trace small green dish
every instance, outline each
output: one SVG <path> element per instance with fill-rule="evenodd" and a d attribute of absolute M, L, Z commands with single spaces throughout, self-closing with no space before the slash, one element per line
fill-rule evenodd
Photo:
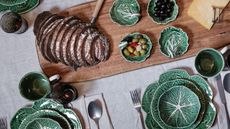
<path fill-rule="evenodd" d="M 171 26 L 170 26 L 161 31 L 161 34 L 158 42 L 159 44 L 161 53 L 167 57 L 171 58 L 175 58 L 180 56 L 186 53 L 188 49 L 189 45 L 188 40 L 189 42 L 189 39 L 187 33 L 182 30 L 182 29 Z"/>
<path fill-rule="evenodd" d="M 34 119 L 30 122 L 28 124 L 25 129 L 62 129 L 62 128 L 58 122 L 48 118 L 36 118 Z"/>
<path fill-rule="evenodd" d="M 130 26 L 134 25 L 139 21 L 140 17 L 140 6 L 137 0 L 115 0 L 110 10 L 110 16 L 113 22 L 123 26 Z"/>
<path fill-rule="evenodd" d="M 39 5 L 40 1 L 41 0 L 26 0 L 25 2 L 11 6 L 4 5 L 0 3 L 0 12 L 9 10 L 13 12 L 15 12 L 21 14 L 25 13 L 30 11 Z"/>
<path fill-rule="evenodd" d="M 173 21 L 176 20 L 177 17 L 179 12 L 179 8 L 176 2 L 176 0 L 167 0 L 173 3 L 173 5 L 171 6 L 173 6 L 171 11 L 172 11 L 170 15 L 170 16 L 167 17 L 167 18 L 160 20 L 160 18 L 155 15 L 156 11 L 155 7 L 156 7 L 158 1 L 162 1 L 161 2 L 164 0 L 149 0 L 147 11 L 148 15 L 152 20 L 154 22 L 157 24 L 168 24 L 168 23 Z M 166 10 L 168 9 L 164 9 L 162 11 Z"/>
<path fill-rule="evenodd" d="M 26 2 L 28 0 L 0 0 L 0 4 L 6 6 L 12 6 Z"/>
<path fill-rule="evenodd" d="M 119 46 L 121 54 L 124 59 L 129 62 L 136 62 L 138 63 L 143 62 L 150 56 L 151 52 L 153 46 L 151 41 L 149 37 L 147 35 L 139 33 L 140 32 L 134 32 L 136 33 L 132 33 L 128 35 L 120 42 Z M 138 40 L 137 45 L 139 49 L 141 46 L 141 49 L 137 50 L 139 53 L 143 53 L 138 56 L 132 56 L 132 52 L 129 56 L 129 54 L 124 54 L 125 49 L 129 49 L 127 48 L 131 45 L 131 41 L 133 44 L 133 38 L 140 36 L 143 38 L 140 38 L 145 40 L 145 44 L 143 44 L 145 45 L 141 44 Z M 135 54 L 135 49 L 133 50 L 134 52 Z M 140 52 L 143 50 L 144 50 L 144 52 Z"/>
<path fill-rule="evenodd" d="M 198 73 L 203 77 L 208 78 L 217 76 L 224 68 L 225 64 L 224 59 L 221 53 L 218 51 L 212 48 L 207 48 L 203 49 L 199 52 L 198 53 L 195 59 L 195 67 Z"/>

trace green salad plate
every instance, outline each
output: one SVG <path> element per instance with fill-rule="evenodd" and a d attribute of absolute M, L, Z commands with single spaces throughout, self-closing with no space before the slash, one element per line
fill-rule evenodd
<path fill-rule="evenodd" d="M 56 110 L 62 114 L 66 119 L 70 121 L 69 124 L 70 122 L 71 127 L 73 127 L 73 129 L 82 129 L 81 121 L 80 120 L 74 111 L 70 109 L 66 109 L 59 103 L 51 99 L 47 99 L 45 98 L 34 102 L 34 105 L 33 103 L 32 108 L 37 109 L 35 110 L 47 109 Z"/>
<path fill-rule="evenodd" d="M 30 122 L 28 123 L 25 129 L 63 129 L 58 122 L 55 121 L 51 119 L 47 118 L 38 118 L 34 119 Z"/>
<path fill-rule="evenodd" d="M 154 23 L 159 24 L 167 24 L 175 20 L 176 20 L 177 17 L 179 12 L 179 8 L 176 2 L 176 0 L 149 0 L 147 11 L 148 15 L 152 20 Z"/>
<path fill-rule="evenodd" d="M 153 117 L 151 113 L 151 103 L 155 96 L 155 93 L 159 87 L 166 83 L 170 84 L 170 81 L 181 80 L 186 80 L 183 82 L 187 82 L 187 84 L 192 85 L 194 86 L 190 87 L 192 86 L 186 87 L 190 89 L 190 90 L 199 89 L 197 93 L 196 94 L 199 98 L 201 106 L 200 112 L 198 117 L 191 127 L 187 128 L 188 129 L 196 128 L 197 129 L 206 129 L 210 128 L 213 124 L 216 116 L 216 109 L 212 102 L 213 96 L 212 90 L 204 79 L 197 75 L 191 76 L 184 70 L 178 69 L 174 69 L 167 72 L 166 72 L 161 75 L 159 81 L 151 84 L 147 87 L 142 98 L 142 107 L 144 111 L 145 111 L 147 115 L 145 120 L 146 126 L 147 124 L 148 129 L 162 129 L 162 128 Z M 175 85 L 178 86 L 178 84 Z"/>
<path fill-rule="evenodd" d="M 80 120 L 73 110 L 64 108 L 61 104 L 51 99 L 44 98 L 34 102 L 31 108 L 22 108 L 19 110 L 17 112 L 10 122 L 11 129 L 25 129 L 28 123 L 35 119 L 40 118 L 48 118 L 54 120 L 59 123 L 62 128 L 69 129 L 82 129 L 81 121 Z"/>
<path fill-rule="evenodd" d="M 125 26 L 130 26 L 134 25 L 139 21 L 140 17 L 140 6 L 137 0 L 115 0 L 110 10 L 110 16 L 113 22 L 120 25 Z"/>
<path fill-rule="evenodd" d="M 123 59 L 124 59 L 129 62 L 138 63 L 144 62 L 149 56 L 150 56 L 153 45 L 150 39 L 147 35 L 139 33 L 140 32 L 136 32 L 129 34 L 123 38 L 119 45 L 121 56 L 122 54 Z M 124 53 L 125 48 L 128 52 L 130 49 L 129 50 L 130 46 L 132 48 L 134 52 L 133 52 L 135 56 L 132 56 L 132 54 L 128 54 L 128 55 Z M 138 42 L 134 42 L 131 40 L 135 39 L 133 40 L 138 39 L 134 37 L 139 37 L 137 36 L 141 36 L 142 42 L 144 39 L 144 45 L 142 44 L 140 40 Z M 139 52 L 144 51 L 144 54 L 140 54 L 137 56 L 136 57 L 135 53 L 137 50 L 139 46 L 140 48 Z M 135 45 L 136 43 L 136 47 L 133 46 L 133 44 Z M 145 48 L 142 47 L 146 46 L 145 47 Z"/>
<path fill-rule="evenodd" d="M 172 58 L 178 57 L 186 53 L 188 49 L 189 45 L 188 41 L 189 41 L 187 34 L 182 29 L 171 26 L 170 26 L 161 31 L 161 34 L 158 42 L 159 44 L 161 53 L 167 57 Z"/>
<path fill-rule="evenodd" d="M 39 5 L 40 1 L 41 0 L 24 0 L 23 2 L 18 4 L 12 5 L 8 5 L 2 4 L 0 1 L 0 12 L 9 10 L 17 13 L 22 14 L 30 11 Z M 7 1 L 8 1 L 8 0 L 4 0 Z M 10 1 L 12 0 L 9 0 Z"/>
<path fill-rule="evenodd" d="M 67 119 L 56 111 L 52 110 L 45 109 L 43 110 L 39 110 L 32 114 L 27 116 L 22 122 L 19 127 L 18 129 L 26 129 L 26 128 L 28 124 L 29 123 L 35 119 L 38 118 L 48 118 L 54 120 L 59 123 L 61 127 L 67 129 L 71 129 L 71 127 Z"/>

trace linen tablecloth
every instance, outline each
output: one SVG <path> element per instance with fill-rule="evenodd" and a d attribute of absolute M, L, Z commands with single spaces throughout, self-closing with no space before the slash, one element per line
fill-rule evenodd
<path fill-rule="evenodd" d="M 18 84 L 22 76 L 26 73 L 32 71 L 40 71 L 40 68 L 36 52 L 35 43 L 35 37 L 32 31 L 33 27 L 33 22 L 38 14 L 43 11 L 48 10 L 52 12 L 56 13 L 66 8 L 89 1 L 87 0 L 41 0 L 41 4 L 36 8 L 30 12 L 22 16 L 29 22 L 29 29 L 25 33 L 21 34 L 8 34 L 0 30 L 0 69 L 2 70 L 0 73 L 0 116 L 6 116 L 9 125 L 10 120 L 19 108 L 31 103 L 20 96 L 18 88 Z M 87 95 L 98 94 L 103 93 L 108 110 L 108 114 L 109 114 L 113 123 L 115 129 L 141 129 L 140 121 L 137 113 L 133 106 L 130 96 L 129 91 L 137 88 L 141 88 L 143 93 L 146 87 L 153 82 L 158 80 L 160 74 L 161 74 L 169 69 L 176 68 L 182 68 L 186 70 L 191 74 L 195 74 L 196 73 L 193 65 L 194 61 L 194 57 L 186 59 L 183 60 L 141 69 L 130 72 L 109 77 L 92 81 L 77 84 L 77 88 L 80 96 Z M 220 99 L 215 90 L 214 91 L 215 96 L 214 101 L 219 112 L 221 110 Z M 212 129 L 218 129 L 218 115 L 216 123 Z M 214 81 L 211 88 L 216 89 L 216 85 Z M 101 125 L 101 129 L 103 129 L 103 125 Z M 227 100 L 230 99 L 229 95 Z M 220 129 L 225 129 L 223 128 L 219 128 Z M 228 100 L 228 104 L 230 103 Z"/>

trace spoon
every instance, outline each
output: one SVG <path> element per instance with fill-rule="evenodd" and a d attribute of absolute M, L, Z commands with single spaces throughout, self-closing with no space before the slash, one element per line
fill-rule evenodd
<path fill-rule="evenodd" d="M 96 123 L 98 129 L 100 129 L 99 124 L 99 119 L 101 118 L 102 114 L 102 105 L 100 101 L 98 100 L 94 100 L 96 101 L 91 101 L 88 106 L 88 113 L 91 119 L 94 120 L 95 124 Z"/>
<path fill-rule="evenodd" d="M 224 78 L 224 86 L 225 92 L 226 90 L 229 94 L 230 92 L 230 73 L 229 73 L 225 75 Z"/>

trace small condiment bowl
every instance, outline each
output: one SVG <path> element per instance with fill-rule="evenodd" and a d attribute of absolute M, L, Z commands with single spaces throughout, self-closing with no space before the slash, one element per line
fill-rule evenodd
<path fill-rule="evenodd" d="M 167 57 L 171 58 L 175 58 L 181 56 L 187 52 L 189 45 L 189 39 L 187 33 L 182 30 L 181 28 L 177 28 L 173 26 L 170 26 L 161 31 L 161 34 L 158 42 L 159 44 L 161 53 Z"/>
<path fill-rule="evenodd" d="M 167 24 L 175 20 L 176 20 L 177 17 L 179 12 L 179 8 L 176 2 L 176 0 L 169 0 L 174 3 L 173 10 L 171 16 L 166 18 L 167 19 L 165 19 L 161 21 L 158 17 L 154 16 L 155 11 L 154 9 L 156 6 L 156 2 L 159 1 L 163 1 L 161 0 L 149 0 L 148 6 L 147 9 L 148 16 L 151 18 L 154 23 L 159 24 Z"/>
<path fill-rule="evenodd" d="M 220 74 L 220 73 L 223 69 L 225 65 L 223 56 L 222 56 L 220 52 L 212 48 L 204 48 L 206 49 L 202 49 L 196 56 L 195 61 L 195 66 L 196 70 L 202 77 L 207 78 L 215 77 Z"/>
<path fill-rule="evenodd" d="M 140 32 L 136 32 L 134 33 L 128 34 L 120 43 L 119 45 L 120 51 L 121 54 L 124 59 L 129 62 L 143 62 L 150 56 L 151 52 L 153 46 L 151 41 L 149 37 L 147 35 L 139 33 Z M 139 41 L 135 42 L 133 42 L 133 38 L 140 36 L 142 38 L 139 38 L 144 40 L 146 42 L 144 43 Z M 138 56 L 134 55 L 135 51 L 137 51 L 138 54 L 139 52 Z M 128 47 L 133 49 L 133 54 L 128 48 Z M 127 53 L 124 51 L 128 51 L 128 54 L 124 54 Z M 135 47 L 131 46 L 134 45 L 135 45 Z"/>
<path fill-rule="evenodd" d="M 140 17 L 140 6 L 137 0 L 125 0 L 127 1 L 121 0 L 116 0 L 114 1 L 109 13 L 110 13 L 110 17 L 113 22 L 122 26 L 132 26 L 136 24 L 139 21 Z"/>

